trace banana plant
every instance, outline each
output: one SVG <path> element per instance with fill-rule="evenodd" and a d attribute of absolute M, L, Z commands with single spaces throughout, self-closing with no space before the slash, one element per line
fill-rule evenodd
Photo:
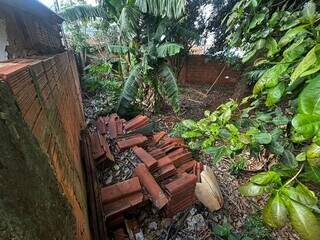
<path fill-rule="evenodd" d="M 169 64 L 167 63 L 167 59 L 181 52 L 182 46 L 170 41 L 170 31 L 173 31 L 173 23 L 177 24 L 182 21 L 185 13 L 186 0 L 130 0 L 126 1 L 110 0 L 104 0 L 96 7 L 80 5 L 71 7 L 63 10 L 61 14 L 66 20 L 70 21 L 94 19 L 99 18 L 108 23 L 114 23 L 118 25 L 121 31 L 121 38 L 118 46 L 108 46 L 110 53 L 119 55 L 121 63 L 126 65 L 123 69 L 129 69 L 128 75 L 124 74 L 125 78 L 124 88 L 118 106 L 118 113 L 123 116 L 131 115 L 130 111 L 136 106 L 142 104 L 152 111 L 159 106 L 162 101 L 166 99 L 176 113 L 179 109 L 179 101 L 178 88 L 175 75 Z"/>

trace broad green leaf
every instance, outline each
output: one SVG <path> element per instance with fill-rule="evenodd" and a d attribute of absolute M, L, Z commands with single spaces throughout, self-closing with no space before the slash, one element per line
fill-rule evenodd
<path fill-rule="evenodd" d="M 304 172 L 301 175 L 304 181 L 318 183 L 316 184 L 320 184 L 320 167 L 315 167 L 308 165 L 305 168 Z"/>
<path fill-rule="evenodd" d="M 173 43 L 163 43 L 165 44 L 161 44 L 158 48 L 157 46 L 157 53 L 158 57 L 164 58 L 166 57 L 173 56 L 179 53 L 183 48 L 183 46 L 179 44 Z"/>
<path fill-rule="evenodd" d="M 308 70 L 301 74 L 301 77 L 305 77 L 311 75 L 320 71 L 320 59 L 318 59 L 318 61 Z"/>
<path fill-rule="evenodd" d="M 318 199 L 313 191 L 309 190 L 308 187 L 301 183 L 300 183 L 296 186 L 296 190 L 301 194 L 298 197 L 297 201 L 309 206 L 313 206 L 317 204 L 318 203 Z"/>
<path fill-rule="evenodd" d="M 320 127 L 320 115 L 302 114 L 298 114 L 293 118 L 292 122 L 292 126 L 293 126 L 296 133 L 301 134 L 304 138 L 305 139 L 311 138 L 319 131 Z"/>
<path fill-rule="evenodd" d="M 319 115 L 320 115 L 320 76 L 317 77 L 309 81 L 307 85 L 300 94 L 298 100 L 298 113 L 302 114 Z"/>
<path fill-rule="evenodd" d="M 279 40 L 279 46 L 282 47 L 286 46 L 288 44 L 292 41 L 299 36 L 300 36 L 307 33 L 307 30 L 305 29 L 306 25 L 303 25 L 296 27 L 287 31 L 283 37 Z"/>
<path fill-rule="evenodd" d="M 183 120 L 182 123 L 182 125 L 189 129 L 191 129 L 195 127 L 196 126 L 196 122 L 194 120 L 186 119 L 188 120 Z"/>
<path fill-rule="evenodd" d="M 285 225 L 288 219 L 288 212 L 284 202 L 280 196 L 278 192 L 274 194 L 276 195 L 271 196 L 268 201 L 263 210 L 263 218 L 265 223 L 271 227 L 275 228 L 282 227 Z"/>
<path fill-rule="evenodd" d="M 281 63 L 279 63 L 266 71 L 261 77 L 255 85 L 253 90 L 253 94 L 257 95 L 260 92 L 265 88 L 270 88 L 274 87 L 278 84 L 279 80 L 279 79 L 287 70 L 289 66 L 289 64 L 279 62 Z"/>
<path fill-rule="evenodd" d="M 221 147 L 210 147 L 206 149 L 204 149 L 205 153 L 210 155 L 214 163 L 217 163 L 222 160 L 223 157 L 227 157 L 230 156 L 231 152 L 231 151 L 228 147 L 224 146 L 219 146 Z"/>
<path fill-rule="evenodd" d="M 245 196 L 252 197 L 259 196 L 266 192 L 266 187 L 264 186 L 260 186 L 256 184 L 249 182 L 245 184 L 241 186 L 240 186 L 239 190 L 241 194 Z"/>
<path fill-rule="evenodd" d="M 270 151 L 275 154 L 278 155 L 280 155 L 284 153 L 284 146 L 280 143 L 277 141 L 272 141 L 269 146 Z"/>
<path fill-rule="evenodd" d="M 318 44 L 313 48 L 309 51 L 309 52 L 303 59 L 299 64 L 294 71 L 291 76 L 291 80 L 290 85 L 299 78 L 302 74 L 308 70 L 318 61 L 320 48 L 320 44 Z"/>
<path fill-rule="evenodd" d="M 256 120 L 261 121 L 268 123 L 271 121 L 272 121 L 272 115 L 270 113 L 260 112 L 256 112 Z"/>
<path fill-rule="evenodd" d="M 301 39 L 294 43 L 288 48 L 283 52 L 283 57 L 284 57 L 286 61 L 291 62 L 299 58 L 305 53 L 307 48 L 310 47 L 310 41 L 308 41 L 302 38 L 303 39 Z"/>
<path fill-rule="evenodd" d="M 282 159 L 281 159 L 284 164 L 291 168 L 295 168 L 298 167 L 298 162 L 297 162 L 295 157 L 291 151 L 287 150 L 285 150 L 283 154 Z"/>
<path fill-rule="evenodd" d="M 293 227 L 298 233 L 302 239 L 307 240 L 314 240 L 319 239 L 320 235 L 320 226 L 319 222 L 316 217 L 309 208 L 306 207 L 296 202 L 289 199 L 287 199 L 285 203 L 289 212 L 290 220 Z"/>
<path fill-rule="evenodd" d="M 273 106 L 274 105 L 280 101 L 284 93 L 286 88 L 286 84 L 284 82 L 280 82 L 277 86 L 273 88 L 268 90 L 266 102 L 266 106 L 269 107 Z"/>
<path fill-rule="evenodd" d="M 315 166 L 319 167 L 320 165 L 320 145 L 319 147 L 316 143 L 312 143 L 307 149 L 306 152 L 306 156 L 307 160 L 311 166 Z"/>
<path fill-rule="evenodd" d="M 264 19 L 266 15 L 265 13 L 260 13 L 258 14 L 254 14 L 254 16 L 249 25 L 248 30 L 248 31 L 252 29 L 261 24 Z"/>
<path fill-rule="evenodd" d="M 302 162 L 306 160 L 306 154 L 307 153 L 303 152 L 301 153 L 296 156 L 296 160 L 300 162 Z"/>
<path fill-rule="evenodd" d="M 267 133 L 260 133 L 255 135 L 254 134 L 253 138 L 257 143 L 265 145 L 271 143 L 272 139 L 271 134 Z"/>
<path fill-rule="evenodd" d="M 256 175 L 250 178 L 250 181 L 255 184 L 264 186 L 269 184 L 272 183 L 281 183 L 281 180 L 279 174 L 273 171 L 269 171 L 267 172 L 263 172 Z"/>
<path fill-rule="evenodd" d="M 277 42 L 274 38 L 270 37 L 271 38 L 268 38 L 266 45 L 266 46 L 268 50 L 267 57 L 271 57 L 273 56 L 279 51 Z"/>
<path fill-rule="evenodd" d="M 269 26 L 272 27 L 277 26 L 275 25 L 279 22 L 281 15 L 281 13 L 277 11 L 278 12 L 274 12 L 271 17 L 268 23 L 269 23 Z"/>
<path fill-rule="evenodd" d="M 194 138 L 202 136 L 202 133 L 197 131 L 186 131 L 188 132 L 184 132 L 182 135 L 182 138 L 188 139 L 190 138 Z"/>
<path fill-rule="evenodd" d="M 289 121 L 288 117 L 284 116 L 286 115 L 280 114 L 282 115 L 277 115 L 272 119 L 272 123 L 277 126 L 286 125 L 290 122 Z"/>
<path fill-rule="evenodd" d="M 310 23 L 313 23 L 316 17 L 317 17 L 316 10 L 316 6 L 314 2 L 312 1 L 310 1 L 306 3 L 302 11 L 302 15 L 305 20 Z"/>
<path fill-rule="evenodd" d="M 256 54 L 257 50 L 255 47 L 254 49 L 247 52 L 246 53 L 242 58 L 242 63 L 246 63 L 247 62 Z"/>
<path fill-rule="evenodd" d="M 318 201 L 317 197 L 315 196 L 314 192 L 310 191 L 306 186 L 300 183 L 297 187 L 286 187 L 281 189 L 281 192 L 287 196 L 289 198 L 303 205 L 310 207 L 310 208 L 316 205 Z"/>

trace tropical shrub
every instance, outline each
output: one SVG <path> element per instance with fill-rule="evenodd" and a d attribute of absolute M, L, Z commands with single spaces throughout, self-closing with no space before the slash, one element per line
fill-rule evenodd
<path fill-rule="evenodd" d="M 249 106 L 244 107 L 242 103 L 238 104 L 232 101 L 222 105 L 213 113 L 206 112 L 204 118 L 197 122 L 188 120 L 182 121 L 175 130 L 188 141 L 190 145 L 213 155 L 213 160 L 217 161 L 224 157 L 234 158 L 234 156 L 249 151 L 251 155 L 256 156 L 265 150 L 275 155 L 279 162 L 268 171 L 260 173 L 252 177 L 249 182 L 240 187 L 240 192 L 245 196 L 254 197 L 267 194 L 268 200 L 263 209 L 263 218 L 265 223 L 271 227 L 281 227 L 290 222 L 294 229 L 298 232 L 302 239 L 320 239 L 320 224 L 318 218 L 319 210 L 318 206 L 319 202 L 315 193 L 311 190 L 309 186 L 319 186 L 320 182 L 319 100 L 320 96 L 320 62 L 318 61 L 320 41 L 320 15 L 317 11 L 317 4 L 312 1 L 268 1 L 242 0 L 237 3 L 231 12 L 225 19 L 228 29 L 229 36 L 227 40 L 231 52 L 243 53 L 242 62 L 247 66 L 250 83 L 254 84 Z"/>
<path fill-rule="evenodd" d="M 124 78 L 124 85 L 118 106 L 118 111 L 120 115 L 124 116 L 129 114 L 133 105 L 139 105 L 148 106 L 151 111 L 165 100 L 172 106 L 175 111 L 179 111 L 179 101 L 178 88 L 174 72 L 167 62 L 167 58 L 171 57 L 179 53 L 182 48 L 182 46 L 174 42 L 170 33 L 182 22 L 185 11 L 185 0 L 174 0 L 170 1 L 160 0 L 137 0 L 133 1 L 117 0 L 104 0 L 96 7 L 84 5 L 75 6 L 64 9 L 60 14 L 66 19 L 71 22 L 82 20 L 86 21 L 98 18 L 102 19 L 106 26 L 113 24 L 118 24 L 121 34 L 118 45 L 108 45 L 109 53 L 117 55 L 121 65 L 121 74 Z"/>

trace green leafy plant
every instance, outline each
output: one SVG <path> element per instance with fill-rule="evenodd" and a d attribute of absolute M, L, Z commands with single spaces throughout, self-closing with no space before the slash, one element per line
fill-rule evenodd
<path fill-rule="evenodd" d="M 240 192 L 245 196 L 255 197 L 267 193 L 271 194 L 271 195 L 263 209 L 263 218 L 266 224 L 275 228 L 282 227 L 290 220 L 293 227 L 300 235 L 304 239 L 318 239 L 320 232 L 320 224 L 316 216 L 313 212 L 318 212 L 319 214 L 318 201 L 316 195 L 297 179 L 303 168 L 303 164 L 299 171 L 291 178 L 285 181 L 283 180 L 288 177 L 276 171 L 270 171 L 261 173 L 252 177 L 248 183 L 240 187 Z"/>
<path fill-rule="evenodd" d="M 224 218 L 223 223 L 222 225 L 218 224 L 213 227 L 214 236 L 218 236 L 221 238 L 228 240 L 248 240 L 259 239 L 263 240 L 266 239 L 270 239 L 271 235 L 271 233 L 270 229 L 265 226 L 261 218 L 261 217 L 256 214 L 247 217 L 245 222 L 243 231 L 242 232 L 237 234 L 233 229 L 233 227 L 228 223 L 226 218 Z"/>
<path fill-rule="evenodd" d="M 230 166 L 230 170 L 229 168 L 230 173 L 234 175 L 238 175 L 240 173 L 244 170 L 245 170 L 246 166 L 246 161 L 244 157 L 240 157 L 240 158 L 236 160 L 232 160 Z"/>

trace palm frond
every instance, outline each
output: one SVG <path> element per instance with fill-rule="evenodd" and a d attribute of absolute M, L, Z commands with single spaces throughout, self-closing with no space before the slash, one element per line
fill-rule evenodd
<path fill-rule="evenodd" d="M 166 98 L 171 106 L 175 112 L 178 112 L 180 109 L 179 89 L 178 87 L 176 78 L 170 66 L 166 64 L 164 64 L 160 67 L 160 71 L 159 73 L 161 77 L 161 79 L 159 83 L 159 90 L 160 94 Z"/>
<path fill-rule="evenodd" d="M 158 57 L 163 58 L 170 56 L 173 56 L 179 53 L 183 47 L 182 45 L 175 43 L 163 43 L 165 44 L 161 44 L 158 48 L 157 46 L 157 53 Z"/>
<path fill-rule="evenodd" d="M 123 35 L 129 39 L 131 39 L 136 36 L 136 32 L 137 32 L 140 20 L 141 14 L 139 10 L 134 6 L 130 5 L 126 5 L 122 10 L 119 21 L 120 27 L 120 29 Z"/>
<path fill-rule="evenodd" d="M 90 20 L 98 18 L 106 18 L 105 10 L 98 6 L 93 6 L 84 4 L 82 5 L 73 6 L 65 8 L 60 11 L 59 15 L 67 21 L 70 22 L 88 20 Z"/>
<path fill-rule="evenodd" d="M 171 19 L 177 19 L 183 16 L 185 12 L 185 10 L 186 0 L 136 0 L 136 5 L 143 13 L 147 13 L 152 14 L 155 16 L 167 17 Z"/>
<path fill-rule="evenodd" d="M 126 81 L 125 82 L 123 90 L 119 100 L 118 109 L 117 111 L 121 117 L 127 115 L 135 100 L 138 91 L 139 85 L 139 83 L 142 79 L 143 75 L 142 71 L 141 67 L 142 68 L 140 64 L 134 66 L 130 72 L 128 77 Z"/>

